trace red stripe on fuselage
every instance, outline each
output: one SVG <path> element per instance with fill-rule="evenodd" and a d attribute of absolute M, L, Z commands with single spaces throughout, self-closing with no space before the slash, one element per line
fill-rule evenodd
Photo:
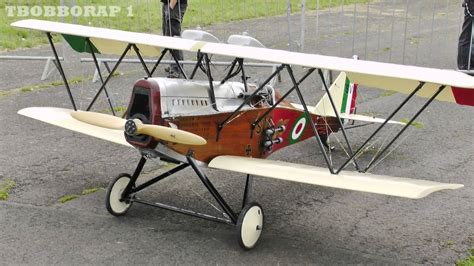
<path fill-rule="evenodd" d="M 459 88 L 453 87 L 452 86 L 452 91 L 457 104 L 463 105 L 474 106 L 474 89 Z"/>

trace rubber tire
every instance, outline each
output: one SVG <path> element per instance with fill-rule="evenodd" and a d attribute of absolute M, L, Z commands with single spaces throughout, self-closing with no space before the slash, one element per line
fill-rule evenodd
<path fill-rule="evenodd" d="M 131 206 L 132 202 L 119 201 L 121 194 L 131 180 L 131 176 L 125 173 L 121 173 L 109 183 L 106 194 L 106 208 L 111 215 L 117 216 L 121 216 L 125 215 L 128 210 Z"/>
<path fill-rule="evenodd" d="M 264 216 L 263 209 L 259 203 L 255 202 L 251 202 L 244 207 L 239 215 L 237 224 L 238 236 L 238 242 L 242 249 L 247 250 L 253 249 L 257 244 L 262 232 L 264 223 Z M 259 226 L 260 228 L 256 227 Z"/>

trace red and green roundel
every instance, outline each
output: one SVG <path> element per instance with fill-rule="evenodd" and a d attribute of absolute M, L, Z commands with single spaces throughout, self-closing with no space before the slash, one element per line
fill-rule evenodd
<path fill-rule="evenodd" d="M 291 130 L 289 133 L 289 142 L 290 144 L 298 142 L 301 138 L 302 137 L 305 130 L 308 125 L 308 120 L 305 114 L 302 114 L 296 119 L 294 124 L 293 125 Z"/>

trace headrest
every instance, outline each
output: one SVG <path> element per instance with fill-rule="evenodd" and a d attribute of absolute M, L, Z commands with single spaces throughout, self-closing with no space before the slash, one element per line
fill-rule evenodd
<path fill-rule="evenodd" d="M 230 44 L 243 46 L 247 46 L 256 47 L 265 48 L 265 47 L 261 42 L 254 38 L 246 35 L 232 35 L 228 37 L 227 43 Z"/>
<path fill-rule="evenodd" d="M 207 32 L 200 30 L 186 30 L 182 32 L 181 37 L 184 39 L 199 41 L 204 41 L 208 42 L 219 43 L 220 42 L 218 38 L 211 34 Z"/>

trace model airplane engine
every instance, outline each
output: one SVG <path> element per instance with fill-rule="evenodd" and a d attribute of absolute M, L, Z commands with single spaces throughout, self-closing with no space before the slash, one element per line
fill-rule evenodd
<path fill-rule="evenodd" d="M 126 114 L 126 119 L 140 119 L 144 124 L 163 125 L 163 120 L 161 116 L 160 93 L 160 89 L 158 83 L 153 79 L 143 79 L 136 82 L 132 91 L 132 94 L 130 98 L 130 102 Z M 133 135 L 125 134 L 125 139 L 131 144 L 143 148 L 154 149 L 158 142 L 148 135 Z"/>

